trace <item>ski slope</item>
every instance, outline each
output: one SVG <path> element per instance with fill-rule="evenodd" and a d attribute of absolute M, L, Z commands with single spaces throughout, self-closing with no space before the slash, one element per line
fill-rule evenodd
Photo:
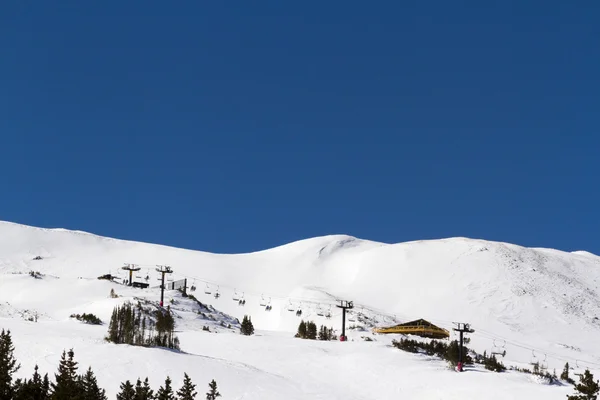
<path fill-rule="evenodd" d="M 470 322 L 475 331 L 469 346 L 480 352 L 502 346 L 507 352 L 504 364 L 524 366 L 536 360 L 560 371 L 567 360 L 579 371 L 586 367 L 600 372 L 600 346 L 595 339 L 600 332 L 600 297 L 598 291 L 600 257 L 586 252 L 567 253 L 548 249 L 531 249 L 509 244 L 461 238 L 393 244 L 378 243 L 341 235 L 313 238 L 254 253 L 223 255 L 100 237 L 86 232 L 36 228 L 0 221 L 0 327 L 12 329 L 23 376 L 30 374 L 36 362 L 42 372 L 53 372 L 63 349 L 73 347 L 82 367 L 93 366 L 100 382 L 112 396 L 122 380 L 148 376 L 156 389 L 168 373 L 178 386 L 186 370 L 203 391 L 210 378 L 218 381 L 225 399 L 391 399 L 400 396 L 417 399 L 473 398 L 485 393 L 485 399 L 527 398 L 562 399 L 572 388 L 542 385 L 527 375 L 515 373 L 496 374 L 481 370 L 460 374 L 449 371 L 443 362 L 389 348 L 392 337 L 370 333 L 371 325 L 386 326 L 420 317 L 451 330 L 453 321 Z M 137 289 L 97 279 L 101 274 L 116 274 L 126 262 L 141 266 L 140 277 L 149 276 L 152 287 L 159 284 L 155 265 L 169 265 L 174 269 L 173 280 L 185 278 L 198 289 L 192 294 L 201 302 L 213 306 L 211 320 L 197 314 L 196 304 L 180 297 L 177 291 L 166 291 L 166 303 L 174 309 L 183 353 L 110 344 L 103 341 L 107 326 L 88 326 L 68 318 L 73 313 L 92 312 L 107 322 L 114 306 L 134 297 L 158 301 L 159 289 Z M 349 322 L 351 342 L 316 342 L 292 338 L 299 322 L 295 310 L 302 309 L 302 317 L 340 330 L 341 318 L 335 305 L 338 299 L 352 300 L 356 306 Z M 220 321 L 232 322 L 250 314 L 258 334 L 245 338 L 220 325 Z M 44 273 L 43 279 L 34 279 L 26 273 L 32 270 Z M 270 300 L 273 309 L 267 312 L 261 305 Z M 120 297 L 115 299 L 108 297 L 112 287 Z M 244 297 L 245 307 L 232 299 Z M 364 335 L 373 338 L 373 342 L 362 341 Z M 213 295 L 217 289 L 222 296 L 216 300 Z M 27 320 L 36 315 L 38 323 Z M 206 324 L 212 332 L 201 331 Z"/>

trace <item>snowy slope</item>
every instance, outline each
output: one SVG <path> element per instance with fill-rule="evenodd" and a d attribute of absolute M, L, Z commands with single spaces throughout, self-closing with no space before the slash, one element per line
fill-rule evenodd
<path fill-rule="evenodd" d="M 529 249 L 514 245 L 461 238 L 393 244 L 376 243 L 341 235 L 314 238 L 251 254 L 221 255 L 105 238 L 83 232 L 29 227 L 0 221 L 0 327 L 9 327 L 19 335 L 14 339 L 25 370 L 42 361 L 41 370 L 52 371 L 63 348 L 74 346 L 83 366 L 92 365 L 112 394 L 129 368 L 132 375 L 149 375 L 156 385 L 171 371 L 177 384 L 185 370 L 200 383 L 215 377 L 231 389 L 230 398 L 335 398 L 366 399 L 378 389 L 378 398 L 392 398 L 401 393 L 413 398 L 462 398 L 472 396 L 492 384 L 505 385 L 512 394 L 489 398 L 564 398 L 567 388 L 547 387 L 531 383 L 528 377 L 517 374 L 478 374 L 476 378 L 448 372 L 440 362 L 426 362 L 421 358 L 389 349 L 390 336 L 372 335 L 376 342 L 360 342 L 360 332 L 352 333 L 355 343 L 315 343 L 291 338 L 300 320 L 292 310 L 303 309 L 302 317 L 340 329 L 340 316 L 335 305 L 337 298 L 355 301 L 355 314 L 360 314 L 380 326 L 422 317 L 451 330 L 453 321 L 470 322 L 476 331 L 470 345 L 481 352 L 503 345 L 507 351 L 506 364 L 524 365 L 537 359 L 560 371 L 565 361 L 595 370 L 600 368 L 600 346 L 594 338 L 600 333 L 600 257 L 586 252 L 567 253 L 548 249 Z M 202 302 L 215 306 L 216 320 L 250 315 L 260 335 L 248 338 L 229 334 L 200 332 L 207 323 L 177 292 L 166 292 L 166 302 L 179 310 L 178 328 L 184 354 L 106 344 L 102 340 L 107 328 L 86 326 L 69 319 L 71 313 L 92 312 L 107 321 L 115 304 L 138 296 L 157 302 L 158 289 L 140 290 L 96 279 L 99 275 L 118 272 L 124 263 L 138 264 L 153 286 L 159 284 L 154 265 L 171 265 L 175 280 L 185 278 L 198 289 L 193 294 Z M 243 295 L 247 305 L 241 307 L 231 298 Z M 26 274 L 32 269 L 45 275 L 37 280 Z M 270 299 L 273 309 L 267 313 L 260 304 Z M 395 377 L 408 373 L 406 383 L 395 382 Z M 112 287 L 122 298 L 108 298 Z M 38 316 L 38 324 L 26 321 L 33 314 Z M 332 318 L 316 315 L 331 310 Z M 217 288 L 222 296 L 217 300 L 212 296 Z M 49 336 L 39 337 L 40 325 Z M 360 318 L 347 325 L 361 325 Z M 428 379 L 436 379 L 436 385 L 427 384 Z M 456 384 L 452 391 L 443 388 Z M 139 358 L 147 364 L 132 361 Z"/>

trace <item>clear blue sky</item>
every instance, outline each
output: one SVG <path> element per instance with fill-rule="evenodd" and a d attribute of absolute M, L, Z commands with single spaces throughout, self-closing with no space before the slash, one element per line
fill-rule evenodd
<path fill-rule="evenodd" d="M 38 226 L 78 229 L 108 236 L 218 252 L 242 252 L 261 249 L 312 236 L 340 233 L 387 242 L 462 236 L 599 253 L 600 159 L 600 2 L 552 1 L 449 2 L 445 1 L 382 2 L 198 1 L 89 2 L 73 1 L 4 1 L 0 6 L 0 219 Z"/>

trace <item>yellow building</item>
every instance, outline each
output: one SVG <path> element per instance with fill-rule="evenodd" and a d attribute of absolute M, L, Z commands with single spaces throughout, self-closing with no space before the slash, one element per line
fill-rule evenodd
<path fill-rule="evenodd" d="M 438 327 L 423 319 L 420 319 L 408 322 L 390 327 L 380 328 L 375 328 L 373 332 L 386 334 L 390 333 L 418 335 L 417 336 L 435 339 L 444 339 L 449 338 L 449 331 L 445 329 Z"/>

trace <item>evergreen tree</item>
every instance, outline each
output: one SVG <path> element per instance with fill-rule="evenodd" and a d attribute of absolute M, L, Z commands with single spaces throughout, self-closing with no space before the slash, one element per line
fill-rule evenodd
<path fill-rule="evenodd" d="M 135 391 L 133 386 L 129 380 L 125 381 L 127 382 L 121 383 L 120 388 L 121 391 L 116 396 L 117 400 L 135 400 Z"/>
<path fill-rule="evenodd" d="M 307 337 L 307 326 L 303 319 L 301 321 L 298 327 L 298 331 L 296 335 L 296 337 L 302 338 L 303 339 Z"/>
<path fill-rule="evenodd" d="M 315 323 L 313 322 L 308 322 L 307 325 L 307 335 L 306 335 L 308 339 L 316 340 L 317 338 L 317 327 Z"/>
<path fill-rule="evenodd" d="M 82 389 L 82 393 L 85 400 L 107 400 L 105 390 L 98 387 L 97 380 L 90 366 L 87 371 L 86 374 L 81 377 L 80 384 Z"/>
<path fill-rule="evenodd" d="M 3 329 L 0 334 L 0 399 L 11 399 L 14 394 L 15 389 L 13 386 L 13 374 L 21 368 L 14 356 L 14 348 L 10 331 L 6 331 Z"/>
<path fill-rule="evenodd" d="M 153 400 L 154 398 L 154 393 L 149 384 L 148 379 L 146 376 L 142 387 L 142 385 L 141 380 L 138 378 L 135 389 L 135 400 Z"/>
<path fill-rule="evenodd" d="M 575 385 L 575 390 L 579 393 L 571 396 L 567 396 L 567 400 L 597 400 L 598 395 L 600 388 L 598 381 L 594 381 L 594 377 L 587 368 L 584 373 L 585 374 L 580 375 L 580 379 L 579 383 Z"/>
<path fill-rule="evenodd" d="M 240 329 L 240 333 L 247 336 L 255 334 L 254 333 L 254 328 L 250 317 L 245 315 L 242 322 Z"/>
<path fill-rule="evenodd" d="M 184 372 L 184 380 L 183 385 L 179 391 L 177 391 L 177 395 L 179 400 L 194 400 L 197 394 L 195 390 L 196 385 L 193 384 L 189 376 Z"/>
<path fill-rule="evenodd" d="M 48 400 L 48 389 L 47 374 L 45 377 L 45 383 L 38 372 L 38 366 L 36 365 L 34 369 L 34 373 L 32 379 L 28 380 L 24 380 L 17 385 L 18 387 L 14 396 L 14 400 Z"/>
<path fill-rule="evenodd" d="M 560 379 L 569 383 L 574 384 L 574 381 L 570 378 L 569 374 L 570 366 L 569 368 L 569 363 L 567 362 L 560 376 Z"/>
<path fill-rule="evenodd" d="M 215 400 L 218 398 L 216 397 L 221 397 L 221 394 L 218 392 L 217 385 L 216 381 L 213 379 L 209 384 L 209 392 L 207 392 L 206 396 L 206 400 Z"/>
<path fill-rule="evenodd" d="M 167 376 L 164 387 L 162 385 L 157 392 L 156 396 L 156 400 L 175 400 L 175 398 L 172 387 L 171 386 L 172 381 L 171 381 L 170 377 Z"/>
<path fill-rule="evenodd" d="M 43 400 L 50 399 L 51 387 L 48 376 L 48 374 L 45 374 L 42 383 L 42 390 L 40 396 L 40 400 Z"/>
<path fill-rule="evenodd" d="M 319 329 L 319 332 L 318 339 L 323 341 L 328 340 L 329 340 L 328 336 L 328 332 L 326 327 L 322 325 L 321 325 Z"/>
<path fill-rule="evenodd" d="M 81 392 L 77 373 L 78 363 L 74 361 L 74 353 L 72 349 L 67 352 L 63 351 L 59 365 L 58 372 L 55 376 L 56 383 L 52 383 L 52 392 L 51 399 L 54 400 L 69 400 L 80 399 Z"/>

